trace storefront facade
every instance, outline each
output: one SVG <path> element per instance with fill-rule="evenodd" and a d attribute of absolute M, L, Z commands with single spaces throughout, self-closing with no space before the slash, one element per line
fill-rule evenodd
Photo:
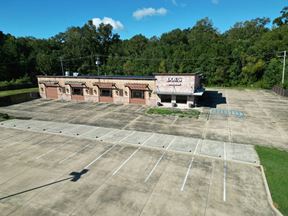
<path fill-rule="evenodd" d="M 187 108 L 195 105 L 196 99 L 199 95 L 200 83 L 200 76 L 193 74 L 178 75 L 176 74 L 156 74 L 155 76 L 147 77 L 125 76 L 79 76 L 75 77 L 71 76 L 38 76 L 39 91 L 42 98 L 53 99 L 79 101 L 111 103 L 126 104 L 141 104 L 151 106 L 157 106 L 172 107 Z"/>

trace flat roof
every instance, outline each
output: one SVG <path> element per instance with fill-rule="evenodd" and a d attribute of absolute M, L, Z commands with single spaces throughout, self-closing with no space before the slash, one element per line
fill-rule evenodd
<path fill-rule="evenodd" d="M 153 74 L 153 76 L 136 76 L 130 75 L 132 76 L 118 75 L 106 75 L 108 76 L 103 75 L 99 76 L 95 75 L 85 75 L 71 76 L 67 76 L 59 75 L 61 76 L 53 75 L 39 75 L 36 77 L 43 78 L 65 78 L 84 79 L 117 79 L 136 80 L 156 80 L 156 77 L 154 76 L 194 76 L 199 74 L 193 73 L 183 73 L 179 74 L 173 73 L 155 73 L 157 74 Z"/>
<path fill-rule="evenodd" d="M 116 79 L 139 80 L 156 80 L 155 76 L 121 76 L 118 75 L 114 76 L 109 75 L 107 76 L 96 76 L 92 75 L 68 76 L 51 76 L 39 75 L 36 77 L 43 78 L 63 78 L 86 79 Z"/>
<path fill-rule="evenodd" d="M 200 75 L 196 73 L 156 73 L 152 75 L 159 76 L 191 76 Z"/>

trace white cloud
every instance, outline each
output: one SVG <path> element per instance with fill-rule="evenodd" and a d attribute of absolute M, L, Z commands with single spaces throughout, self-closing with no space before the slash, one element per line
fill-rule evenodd
<path fill-rule="evenodd" d="M 211 0 L 212 4 L 217 5 L 219 4 L 219 0 Z"/>
<path fill-rule="evenodd" d="M 124 27 L 122 23 L 120 21 L 114 20 L 113 19 L 108 17 L 104 17 L 103 19 L 98 18 L 94 18 L 92 19 L 93 25 L 95 25 L 97 29 L 101 23 L 106 24 L 104 25 L 110 24 L 113 28 L 115 30 L 122 30 Z"/>
<path fill-rule="evenodd" d="M 171 3 L 176 7 L 182 7 L 183 8 L 187 6 L 187 4 L 182 2 L 179 0 L 171 0 Z"/>
<path fill-rule="evenodd" d="M 147 8 L 139 9 L 134 12 L 133 13 L 133 17 L 137 19 L 138 20 L 139 20 L 147 16 L 149 16 L 162 15 L 162 16 L 167 14 L 168 10 L 162 7 L 158 9 L 152 8 Z"/>

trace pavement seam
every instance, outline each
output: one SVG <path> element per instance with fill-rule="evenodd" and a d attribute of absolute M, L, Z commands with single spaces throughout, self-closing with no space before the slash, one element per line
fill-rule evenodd
<path fill-rule="evenodd" d="M 209 181 L 209 186 L 207 196 L 205 208 L 204 212 L 204 216 L 206 216 L 206 214 L 208 206 L 209 201 L 210 189 L 212 184 L 212 180 L 214 176 L 214 171 L 215 167 L 214 169 L 215 163 L 213 160 L 212 164 L 213 162 L 212 166 L 212 170 Z"/>

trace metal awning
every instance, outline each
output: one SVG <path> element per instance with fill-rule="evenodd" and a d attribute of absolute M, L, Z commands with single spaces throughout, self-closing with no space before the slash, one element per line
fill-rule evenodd
<path fill-rule="evenodd" d="M 204 88 L 199 88 L 194 92 L 183 92 L 169 91 L 171 92 L 167 91 L 157 91 L 155 92 L 159 95 L 178 95 L 193 96 L 202 96 L 204 94 L 205 90 Z"/>
<path fill-rule="evenodd" d="M 40 81 L 39 84 L 43 84 L 47 87 L 58 87 L 59 86 L 59 82 L 57 81 Z"/>
<path fill-rule="evenodd" d="M 197 89 L 196 90 L 193 95 L 196 96 L 202 96 L 204 94 L 205 90 L 206 89 L 202 87 Z"/>
<path fill-rule="evenodd" d="M 86 83 L 84 82 L 78 82 L 72 81 L 69 81 L 65 82 L 65 85 L 69 85 L 73 88 L 87 88 Z"/>
<path fill-rule="evenodd" d="M 149 90 L 149 84 L 132 83 L 128 83 L 124 85 L 126 86 L 124 87 L 127 87 L 131 89 L 132 90 L 143 90 L 141 91 Z"/>
<path fill-rule="evenodd" d="M 115 83 L 110 83 L 106 82 L 108 83 L 104 82 L 96 82 L 94 83 L 93 84 L 93 85 L 99 87 L 97 88 L 106 89 L 111 89 L 115 87 Z"/>

